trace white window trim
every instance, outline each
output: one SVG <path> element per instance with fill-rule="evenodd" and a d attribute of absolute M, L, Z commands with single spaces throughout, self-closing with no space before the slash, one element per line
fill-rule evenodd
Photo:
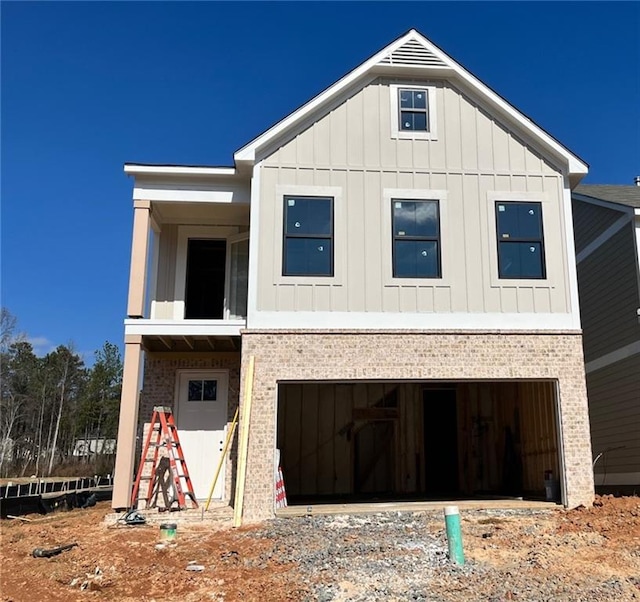
<path fill-rule="evenodd" d="M 492 288 L 512 288 L 516 287 L 537 288 L 554 288 L 556 280 L 557 265 L 562 265 L 565 257 L 550 257 L 548 250 L 554 246 L 548 242 L 554 243 L 551 215 L 553 206 L 551 199 L 544 192 L 510 192 L 488 191 L 487 196 L 487 220 L 489 237 L 488 244 L 488 250 L 490 266 L 490 280 Z M 499 278 L 498 261 L 498 244 L 496 214 L 496 205 L 498 201 L 511 202 L 537 202 L 541 204 L 542 210 L 543 238 L 545 270 L 546 277 L 542 279 L 517 279 Z"/>
<path fill-rule="evenodd" d="M 275 248 L 273 270 L 273 282 L 278 285 L 289 284 L 311 285 L 315 284 L 341 286 L 346 272 L 346 250 L 347 246 L 344 229 L 344 209 L 342 200 L 343 192 L 342 187 L 320 186 L 277 185 L 276 189 L 275 216 L 275 235 L 277 242 Z M 282 275 L 284 237 L 284 196 L 300 196 L 331 197 L 333 201 L 333 262 L 334 272 L 333 276 L 286 276 Z"/>
<path fill-rule="evenodd" d="M 383 230 L 382 253 L 383 286 L 387 287 L 410 286 L 416 287 L 435 286 L 450 286 L 452 272 L 450 246 L 452 236 L 449 229 L 447 190 L 421 189 L 383 189 L 381 209 L 382 226 Z M 392 218 L 392 204 L 393 200 L 437 200 L 439 208 L 440 258 L 441 278 L 393 278 L 393 241 Z"/>
<path fill-rule="evenodd" d="M 179 226 L 176 256 L 176 267 L 174 287 L 173 320 L 185 320 L 186 274 L 187 276 L 187 252 L 189 239 L 212 239 L 225 240 L 238 234 L 239 227 L 203 226 Z M 227 299 L 228 290 L 227 285 L 227 274 L 225 274 L 225 282 L 224 317 L 228 314 Z"/>
<path fill-rule="evenodd" d="M 432 85 L 400 84 L 392 84 L 389 86 L 390 92 L 390 107 L 391 137 L 399 139 L 417 139 L 430 140 L 434 141 L 438 139 L 437 132 L 437 117 L 436 94 L 436 87 Z M 411 131 L 401 130 L 399 126 L 399 113 L 398 92 L 400 89 L 423 90 L 427 92 L 428 105 L 427 109 L 429 126 L 429 131 Z"/>

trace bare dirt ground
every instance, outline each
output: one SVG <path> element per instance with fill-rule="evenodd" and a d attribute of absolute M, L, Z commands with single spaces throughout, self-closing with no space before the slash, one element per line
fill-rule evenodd
<path fill-rule="evenodd" d="M 510 510 L 462 511 L 461 518 L 467 564 L 459 568 L 447 560 L 442 512 L 392 513 L 350 516 L 321 516 L 279 519 L 254 527 L 219 530 L 200 524 L 179 525 L 176 548 L 155 549 L 159 539 L 159 526 L 108 526 L 102 520 L 110 511 L 107 502 L 92 508 L 40 517 L 32 514 L 33 523 L 7 519 L 1 523 L 1 597 L 4 602 L 98 600 L 193 601 L 340 601 L 363 602 L 372 600 L 487 601 L 525 600 L 536 601 L 640 601 L 640 498 L 598 497 L 592 509 L 538 511 Z M 47 548 L 74 542 L 79 546 L 48 559 L 31 557 L 34 547 Z M 201 572 L 186 570 L 191 562 L 204 566 Z"/>

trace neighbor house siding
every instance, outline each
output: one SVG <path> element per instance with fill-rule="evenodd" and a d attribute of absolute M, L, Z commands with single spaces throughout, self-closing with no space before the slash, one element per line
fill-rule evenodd
<path fill-rule="evenodd" d="M 282 312 L 307 311 L 362 312 L 571 313 L 565 230 L 566 215 L 563 210 L 563 176 L 534 150 L 490 116 L 476 103 L 449 84 L 436 82 L 437 141 L 396 139 L 391 137 L 390 81 L 377 80 L 339 105 L 263 160 L 261 171 L 257 310 Z M 336 211 L 343 239 L 336 241 L 336 260 L 344 263 L 344 273 L 337 279 L 310 283 L 282 280 L 279 256 L 282 243 L 281 225 L 282 196 L 277 187 L 334 187 L 341 191 L 342 212 Z M 390 263 L 384 248 L 391 233 L 385 225 L 383 211 L 392 210 L 382 204 L 385 189 L 409 189 L 447 191 L 441 206 L 448 216 L 442 232 L 443 280 L 422 279 L 395 285 L 391 280 Z M 532 194 L 543 202 L 547 280 L 526 282 L 492 281 L 492 254 L 496 240 L 489 192 Z"/>
<path fill-rule="evenodd" d="M 589 408 L 591 427 L 593 455 L 604 452 L 603 457 L 596 463 L 595 470 L 596 474 L 627 473 L 640 473 L 640 353 L 587 374 L 587 384 L 589 395 Z M 621 448 L 608 452 L 609 448 Z"/>
<path fill-rule="evenodd" d="M 575 247 L 576 253 L 580 253 L 584 248 L 623 216 L 622 212 L 589 203 L 573 200 L 574 230 Z"/>
<path fill-rule="evenodd" d="M 584 337 L 585 359 L 587 363 L 631 343 L 640 340 L 640 326 L 636 312 L 640 304 L 634 241 L 632 223 L 623 228 L 603 244 L 597 250 L 578 264 L 579 294 Z"/>

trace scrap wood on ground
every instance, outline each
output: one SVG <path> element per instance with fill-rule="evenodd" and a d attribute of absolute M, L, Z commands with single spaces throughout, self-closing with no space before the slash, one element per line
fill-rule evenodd
<path fill-rule="evenodd" d="M 102 520 L 110 511 L 107 503 L 98 503 L 95 507 L 50 515 L 43 521 L 2 521 L 2 569 L 0 589 L 3 602 L 85 600 L 87 595 L 96 600 L 204 600 L 327 601 L 426 600 L 454 601 L 481 600 L 549 600 L 640 601 L 640 497 L 615 498 L 598 496 L 593 507 L 570 510 L 470 510 L 461 512 L 463 540 L 467 562 L 462 568 L 448 561 L 442 511 L 409 512 L 284 518 L 238 529 L 222 529 L 201 523 L 179 524 L 174 545 L 157 546 L 162 536 L 157 524 L 119 525 Z M 33 548 L 50 550 L 72 542 L 79 545 L 48 558 L 32 557 Z"/>

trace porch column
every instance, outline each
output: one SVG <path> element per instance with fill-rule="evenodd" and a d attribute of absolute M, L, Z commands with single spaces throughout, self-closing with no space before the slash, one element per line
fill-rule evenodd
<path fill-rule="evenodd" d="M 142 352 L 142 337 L 138 335 L 126 335 L 125 342 L 122 389 L 120 408 L 112 505 L 113 509 L 122 509 L 130 507 L 130 498 L 134 476 L 134 470 L 138 416 L 140 379 Z"/>
<path fill-rule="evenodd" d="M 151 202 L 144 200 L 134 200 L 134 217 L 131 260 L 127 314 L 131 318 L 140 318 L 144 317 L 146 279 L 150 226 L 150 216 Z"/>

